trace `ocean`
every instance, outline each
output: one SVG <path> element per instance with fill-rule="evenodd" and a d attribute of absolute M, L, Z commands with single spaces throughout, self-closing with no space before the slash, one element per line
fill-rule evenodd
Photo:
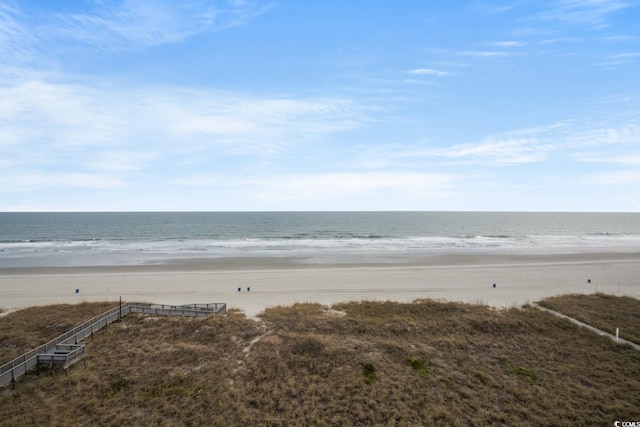
<path fill-rule="evenodd" d="M 510 212 L 133 212 L 129 213 L 0 213 L 0 268 L 50 266 L 127 265 L 151 263 L 176 258 L 256 256 L 313 256 L 424 255 L 463 253 L 567 253 L 575 252 L 640 251 L 640 213 L 532 213 Z"/>

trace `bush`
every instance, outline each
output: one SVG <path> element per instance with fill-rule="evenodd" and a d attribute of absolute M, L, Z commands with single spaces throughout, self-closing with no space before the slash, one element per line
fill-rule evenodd
<path fill-rule="evenodd" d="M 374 365 L 371 363 L 364 363 L 363 365 L 362 363 L 362 368 L 363 374 L 365 378 L 365 381 L 370 384 L 374 382 L 375 380 L 375 373 L 376 369 Z"/>
<path fill-rule="evenodd" d="M 421 374 L 426 374 L 427 371 L 425 362 L 421 359 L 420 358 L 408 357 L 407 361 L 408 361 L 412 368 Z"/>

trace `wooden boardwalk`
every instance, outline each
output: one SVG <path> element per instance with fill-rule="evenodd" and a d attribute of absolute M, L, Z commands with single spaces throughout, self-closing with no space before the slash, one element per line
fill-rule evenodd
<path fill-rule="evenodd" d="M 0 388 L 15 382 L 22 376 L 32 369 L 39 366 L 46 367 L 60 367 L 66 369 L 86 356 L 85 347 L 81 342 L 101 329 L 131 313 L 138 313 L 156 315 L 194 317 L 205 317 L 213 314 L 226 312 L 226 303 L 220 303 L 179 305 L 181 306 L 140 303 L 124 303 L 81 324 L 50 341 L 0 366 Z"/>

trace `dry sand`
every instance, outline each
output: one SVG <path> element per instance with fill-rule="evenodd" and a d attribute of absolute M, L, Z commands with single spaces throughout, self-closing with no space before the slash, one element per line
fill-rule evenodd
<path fill-rule="evenodd" d="M 317 302 L 329 305 L 340 301 L 385 300 L 407 302 L 423 298 L 479 303 L 497 307 L 519 306 L 550 296 L 569 293 L 592 293 L 596 291 L 640 298 L 640 253 L 609 253 L 553 255 L 458 255 L 415 257 L 394 257 L 386 256 L 356 260 L 315 261 L 302 258 L 233 258 L 168 260 L 156 265 L 97 267 L 0 269 L 0 307 L 11 310 L 38 305 L 108 300 L 137 301 L 170 304 L 225 302 L 229 308 L 239 308 L 251 317 L 271 306 L 292 304 L 298 302 Z"/>

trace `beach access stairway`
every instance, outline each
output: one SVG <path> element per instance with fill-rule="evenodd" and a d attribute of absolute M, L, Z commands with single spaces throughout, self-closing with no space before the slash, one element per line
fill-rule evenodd
<path fill-rule="evenodd" d="M 226 303 L 174 305 L 168 305 L 141 303 L 123 303 L 81 324 L 50 341 L 0 366 L 0 388 L 12 383 L 32 369 L 38 367 L 60 367 L 65 369 L 84 358 L 86 354 L 84 345 L 82 341 L 101 329 L 131 313 L 139 313 L 153 315 L 194 317 L 204 317 L 214 314 L 226 312 Z"/>

